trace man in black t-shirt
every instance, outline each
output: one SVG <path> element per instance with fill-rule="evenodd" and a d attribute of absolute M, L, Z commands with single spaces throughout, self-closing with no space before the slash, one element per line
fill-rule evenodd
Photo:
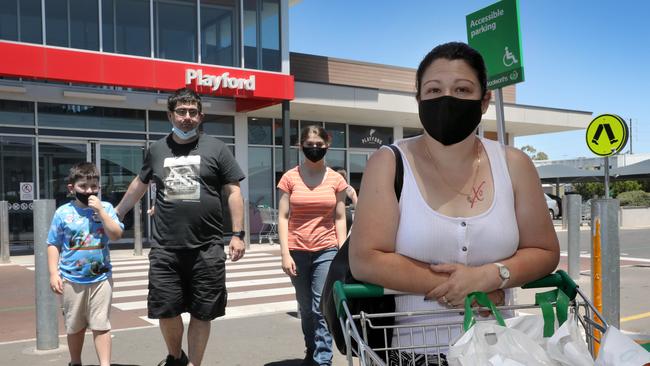
<path fill-rule="evenodd" d="M 153 237 L 156 241 L 149 254 L 150 265 L 149 274 L 148 313 L 149 318 L 159 319 L 160 328 L 168 349 L 168 357 L 158 365 L 200 365 L 210 333 L 210 321 L 225 314 L 227 295 L 225 284 L 225 263 L 226 257 L 223 240 L 222 191 L 226 196 L 231 215 L 233 235 L 229 243 L 229 253 L 232 261 L 236 261 L 243 257 L 245 249 L 243 239 L 246 233 L 242 231 L 244 207 L 239 184 L 245 177 L 227 146 L 222 141 L 204 134 L 199 128 L 203 116 L 200 96 L 190 89 L 180 89 L 168 98 L 168 117 L 172 125 L 172 132 L 166 137 L 153 143 L 147 151 L 141 172 L 131 183 L 123 199 L 116 208 L 118 216 L 123 217 L 145 193 L 150 183 L 155 183 L 156 191 Z M 182 312 L 189 312 L 191 317 L 188 333 L 188 356 L 182 351 L 183 325 L 181 317 Z"/>

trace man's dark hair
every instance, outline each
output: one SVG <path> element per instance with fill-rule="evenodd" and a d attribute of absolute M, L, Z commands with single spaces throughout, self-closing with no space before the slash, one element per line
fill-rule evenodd
<path fill-rule="evenodd" d="M 90 180 L 91 179 L 100 179 L 100 175 L 98 170 L 95 164 L 90 162 L 81 162 L 75 164 L 70 168 L 68 178 L 68 183 L 74 185 L 78 181 L 82 179 Z"/>
<path fill-rule="evenodd" d="M 198 109 L 199 113 L 202 113 L 202 105 L 200 96 L 194 91 L 190 89 L 186 88 L 181 88 L 176 90 L 173 94 L 168 97 L 167 107 L 169 112 L 173 112 L 178 104 L 196 104 Z"/>
<path fill-rule="evenodd" d="M 444 44 L 438 45 L 427 54 L 420 63 L 416 73 L 416 99 L 420 101 L 422 77 L 427 68 L 436 60 L 442 58 L 449 60 L 464 60 L 476 73 L 481 89 L 481 97 L 484 97 L 487 91 L 487 73 L 484 60 L 480 53 L 465 43 L 459 42 L 450 42 Z"/>

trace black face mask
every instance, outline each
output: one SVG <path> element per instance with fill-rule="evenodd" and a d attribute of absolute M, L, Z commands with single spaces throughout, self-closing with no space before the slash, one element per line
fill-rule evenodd
<path fill-rule="evenodd" d="M 327 150 L 327 148 L 323 147 L 305 147 L 303 146 L 302 150 L 306 158 L 315 163 L 315 162 L 319 161 L 325 157 Z"/>
<path fill-rule="evenodd" d="M 433 138 L 442 144 L 446 146 L 455 144 L 467 138 L 477 127 L 481 120 L 482 114 L 482 100 L 471 100 L 461 99 L 450 96 L 444 96 L 433 99 L 423 100 L 419 102 L 419 118 L 426 132 Z"/>
<path fill-rule="evenodd" d="M 75 191 L 75 197 L 82 203 L 87 206 L 88 205 L 89 197 L 92 195 L 96 195 L 96 193 L 92 193 L 88 194 L 82 193 Z"/>

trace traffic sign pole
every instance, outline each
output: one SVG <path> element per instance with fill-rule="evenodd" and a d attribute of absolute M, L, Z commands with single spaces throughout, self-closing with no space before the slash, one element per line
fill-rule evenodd
<path fill-rule="evenodd" d="M 503 97 L 502 88 L 495 89 L 495 105 L 497 121 L 497 134 L 499 143 L 506 145 L 505 136 L 505 121 L 504 114 Z"/>
<path fill-rule="evenodd" d="M 487 88 L 495 91 L 495 103 L 498 141 L 502 144 L 507 144 L 503 100 L 503 87 L 524 81 L 524 71 L 520 33 L 519 29 L 518 0 L 502 0 L 484 8 L 467 15 L 466 22 L 468 44 L 482 54 L 487 70 Z"/>
<path fill-rule="evenodd" d="M 605 198 L 610 198 L 610 194 L 609 190 L 610 186 L 609 165 L 609 157 L 607 156 L 605 157 L 604 158 L 604 180 Z"/>

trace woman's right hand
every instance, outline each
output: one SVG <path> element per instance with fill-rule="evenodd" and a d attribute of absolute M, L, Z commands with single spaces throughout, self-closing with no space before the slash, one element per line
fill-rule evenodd
<path fill-rule="evenodd" d="M 289 255 L 283 255 L 282 258 L 282 268 L 285 273 L 286 274 L 292 277 L 298 276 L 297 275 L 296 266 L 294 261 L 292 257 Z"/>

